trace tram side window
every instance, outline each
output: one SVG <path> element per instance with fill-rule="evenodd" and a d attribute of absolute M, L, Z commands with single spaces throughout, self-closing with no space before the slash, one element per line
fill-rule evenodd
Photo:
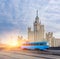
<path fill-rule="evenodd" d="M 30 45 L 37 46 L 44 45 L 46 44 L 40 43 L 34 43 L 36 44 L 32 44 Z"/>
<path fill-rule="evenodd" d="M 43 43 L 42 43 L 39 45 L 47 45 Z"/>
<path fill-rule="evenodd" d="M 31 44 L 27 43 L 29 44 L 22 44 L 25 46 L 36 46 L 47 45 L 44 43 L 37 43 Z"/>
<path fill-rule="evenodd" d="M 33 43 L 35 44 L 31 44 L 31 46 L 41 45 L 38 43 Z"/>

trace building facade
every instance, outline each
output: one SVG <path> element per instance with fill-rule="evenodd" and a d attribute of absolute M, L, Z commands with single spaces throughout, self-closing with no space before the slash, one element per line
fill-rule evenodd
<path fill-rule="evenodd" d="M 54 42 L 55 42 L 54 46 L 56 47 L 60 47 L 60 38 L 55 38 Z"/>

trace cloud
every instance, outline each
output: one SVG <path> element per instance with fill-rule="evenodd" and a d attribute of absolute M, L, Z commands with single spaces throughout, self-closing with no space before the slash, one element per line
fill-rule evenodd
<path fill-rule="evenodd" d="M 19 30 L 17 31 L 23 32 L 21 33 L 25 35 L 26 34 L 27 36 L 27 27 L 29 26 L 33 26 L 33 23 L 35 19 L 36 14 L 36 10 L 40 11 L 39 12 L 39 17 L 41 21 L 45 26 L 46 28 L 45 27 L 46 31 L 51 31 L 52 32 L 53 30 L 54 34 L 56 31 L 56 33 L 60 32 L 60 26 L 59 28 L 60 22 L 60 0 L 35 0 L 37 1 L 33 0 L 0 0 L 0 32 L 3 33 L 9 31 L 9 32 L 15 30 Z"/>

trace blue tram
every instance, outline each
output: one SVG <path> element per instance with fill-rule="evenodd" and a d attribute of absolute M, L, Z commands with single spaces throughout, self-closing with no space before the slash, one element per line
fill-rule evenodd
<path fill-rule="evenodd" d="M 48 42 L 26 42 L 22 44 L 21 48 L 24 49 L 37 50 L 45 50 L 49 48 Z"/>

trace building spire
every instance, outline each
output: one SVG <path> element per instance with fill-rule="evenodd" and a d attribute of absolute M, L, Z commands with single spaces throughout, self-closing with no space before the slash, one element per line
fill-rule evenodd
<path fill-rule="evenodd" d="M 38 16 L 38 9 L 36 12 L 36 18 L 40 18 Z"/>
<path fill-rule="evenodd" d="M 36 12 L 36 16 L 38 16 L 38 9 Z"/>
<path fill-rule="evenodd" d="M 39 22 L 38 11 L 37 9 L 36 14 L 35 22 Z"/>

